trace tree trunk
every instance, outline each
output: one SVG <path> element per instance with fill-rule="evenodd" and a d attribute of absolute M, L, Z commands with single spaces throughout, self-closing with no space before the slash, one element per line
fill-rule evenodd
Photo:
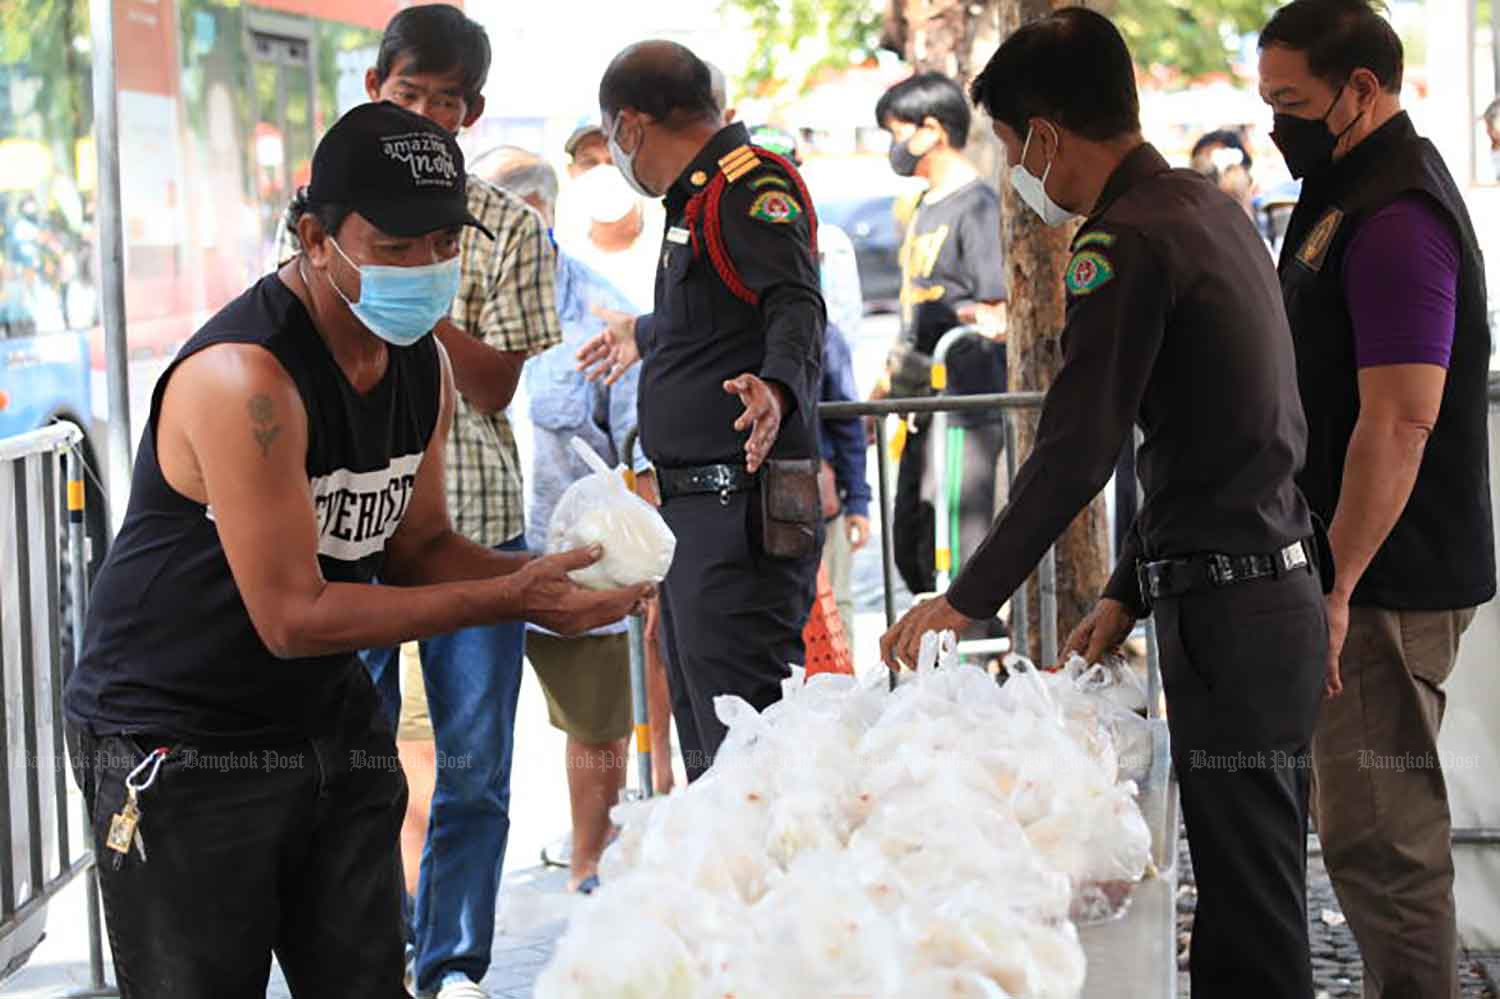
<path fill-rule="evenodd" d="M 1065 317 L 1064 272 L 1076 226 L 1048 227 L 1025 205 L 1008 182 L 1004 184 L 1002 222 L 1010 294 L 1008 345 L 1009 390 L 1014 391 L 1046 391 L 1051 385 L 1062 364 L 1061 332 Z M 1106 502 L 1101 494 L 1079 515 L 1056 544 L 1058 633 L 1060 644 L 1089 610 L 1107 582 L 1109 570 L 1109 538 Z M 1041 0 L 1006 0 L 1002 7 L 1002 25 L 1006 37 L 1023 23 L 1041 18 L 1059 4 Z M 1039 598 L 1036 578 L 1028 582 L 1030 656 L 1039 657 Z M 1035 414 L 1025 414 L 1017 422 L 1017 455 L 1027 456 L 1034 445 L 1038 419 Z"/>
<path fill-rule="evenodd" d="M 954 78 L 965 91 L 998 46 L 1000 39 L 1000 0 L 888 0 L 882 45 L 898 53 L 917 72 L 937 71 Z M 983 114 L 975 114 L 965 152 L 981 174 L 992 184 L 996 184 L 1003 152 Z"/>
<path fill-rule="evenodd" d="M 1002 235 L 1009 292 L 1008 366 L 1010 391 L 1046 391 L 1062 364 L 1061 337 L 1065 307 L 1063 277 L 1074 227 L 1048 228 L 1015 194 L 1007 181 L 1002 186 Z M 936 70 L 954 77 L 966 89 L 1001 41 L 1023 23 L 1040 18 L 1064 2 L 1041 0 L 890 0 L 885 38 L 898 44 L 907 62 L 918 71 Z M 1106 505 L 1102 496 L 1095 499 L 1057 543 L 1058 636 L 1061 642 L 1091 608 L 1108 579 L 1109 547 Z M 967 153 L 986 178 L 999 178 L 1004 155 L 987 115 L 977 112 Z M 1035 577 L 1028 585 L 1030 657 L 1040 659 L 1040 602 Z M 1024 413 L 1017 421 L 1018 456 L 1024 459 L 1035 443 L 1037 415 Z"/>

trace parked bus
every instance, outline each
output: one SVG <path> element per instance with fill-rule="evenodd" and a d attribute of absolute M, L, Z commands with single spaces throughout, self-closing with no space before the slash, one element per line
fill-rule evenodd
<path fill-rule="evenodd" d="M 179 347 L 205 319 L 271 267 L 276 226 L 295 186 L 307 182 L 316 137 L 344 111 L 365 100 L 363 81 L 386 21 L 406 2 L 390 0 L 113 0 L 125 254 L 125 287 L 132 428 L 139 435 L 156 379 Z M 103 558 L 109 525 L 102 482 L 107 405 L 95 221 L 97 205 L 89 0 L 0 0 L 0 438 L 31 430 L 61 417 L 84 428 L 92 568 Z M 6 697 L 0 699 L 0 719 L 15 751 L 22 727 L 15 613 L 6 612 L 0 637 Z M 0 918 L 0 976 L 21 963 L 42 935 L 45 905 Z M 23 753 L 12 752 L 5 815 L 25 815 Z M 19 899 L 40 889 L 27 879 L 25 836 L 8 839 Z M 10 510 L 11 485 L 0 481 L 0 513 Z M 44 781 L 43 812 L 52 816 L 51 783 Z M 63 661 L 70 659 L 72 629 L 64 629 Z M 15 595 L 0 591 L 0 608 L 15 608 Z M 48 844 L 47 872 L 56 875 L 57 856 Z M 113 497 L 116 515 L 123 515 L 123 496 Z"/>
<path fill-rule="evenodd" d="M 385 23 L 405 2 L 391 0 L 114 0 L 132 425 L 138 435 L 156 378 L 181 345 L 204 320 L 273 265 L 274 234 L 293 189 L 308 180 L 315 139 L 345 110 L 365 100 L 363 79 Z M 84 426 L 97 530 L 96 559 L 103 551 L 102 428 L 108 418 L 99 302 L 89 0 L 5 0 L 0 5 L 0 437 L 66 417 Z"/>

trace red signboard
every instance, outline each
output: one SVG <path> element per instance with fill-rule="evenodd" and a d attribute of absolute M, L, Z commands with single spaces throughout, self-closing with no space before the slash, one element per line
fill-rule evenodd
<path fill-rule="evenodd" d="M 162 95 L 172 95 L 177 92 L 176 79 L 178 75 L 176 5 L 172 0 L 116 0 L 114 29 L 117 55 L 117 85 L 119 90 L 129 90 Z M 155 53 L 159 55 L 147 58 L 132 57 L 139 53 Z"/>
<path fill-rule="evenodd" d="M 413 0 L 254 0 L 252 5 L 256 7 L 351 24 L 382 31 L 391 17 L 401 9 L 419 4 Z M 461 0 L 450 0 L 457 6 L 462 6 Z"/>

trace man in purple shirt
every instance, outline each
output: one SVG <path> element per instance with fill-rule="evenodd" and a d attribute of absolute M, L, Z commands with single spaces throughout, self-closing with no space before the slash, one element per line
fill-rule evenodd
<path fill-rule="evenodd" d="M 1434 147 L 1418 135 L 1400 106 L 1403 48 L 1393 29 L 1365 0 L 1297 0 L 1278 11 L 1261 35 L 1261 92 L 1276 113 L 1273 138 L 1304 187 L 1284 244 L 1279 270 L 1297 354 L 1298 376 L 1309 428 L 1307 463 L 1298 481 L 1315 513 L 1327 521 L 1337 579 L 1327 599 L 1330 637 L 1325 701 L 1313 740 L 1313 811 L 1331 878 L 1363 954 L 1365 997 L 1456 997 L 1457 942 L 1450 816 L 1437 746 L 1447 680 L 1474 609 L 1496 593 L 1488 465 L 1487 390 L 1489 342 L 1483 264 L 1463 198 Z"/>
<path fill-rule="evenodd" d="M 1408 364 L 1427 365 L 1447 371 L 1454 344 L 1461 246 L 1444 212 L 1423 195 L 1411 192 L 1372 213 L 1350 240 L 1341 278 L 1353 325 L 1356 364 L 1360 370 Z"/>

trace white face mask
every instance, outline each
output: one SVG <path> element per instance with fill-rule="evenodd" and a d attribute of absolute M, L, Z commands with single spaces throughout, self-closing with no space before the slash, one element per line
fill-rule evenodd
<path fill-rule="evenodd" d="M 1045 185 L 1053 164 L 1050 159 L 1040 178 L 1028 172 L 1023 165 L 1033 131 L 1029 127 L 1020 162 L 1010 167 L 1010 180 L 1018 195 L 1042 220 L 1049 227 L 1061 226 L 1076 215 L 1054 202 L 1047 193 Z"/>
<path fill-rule="evenodd" d="M 617 136 L 621 121 L 617 115 L 607 139 L 607 143 L 611 159 L 628 185 L 642 197 L 654 200 L 661 197 L 647 188 L 636 175 L 634 163 L 640 150 L 639 146 L 635 153 L 627 154 L 619 144 Z"/>

